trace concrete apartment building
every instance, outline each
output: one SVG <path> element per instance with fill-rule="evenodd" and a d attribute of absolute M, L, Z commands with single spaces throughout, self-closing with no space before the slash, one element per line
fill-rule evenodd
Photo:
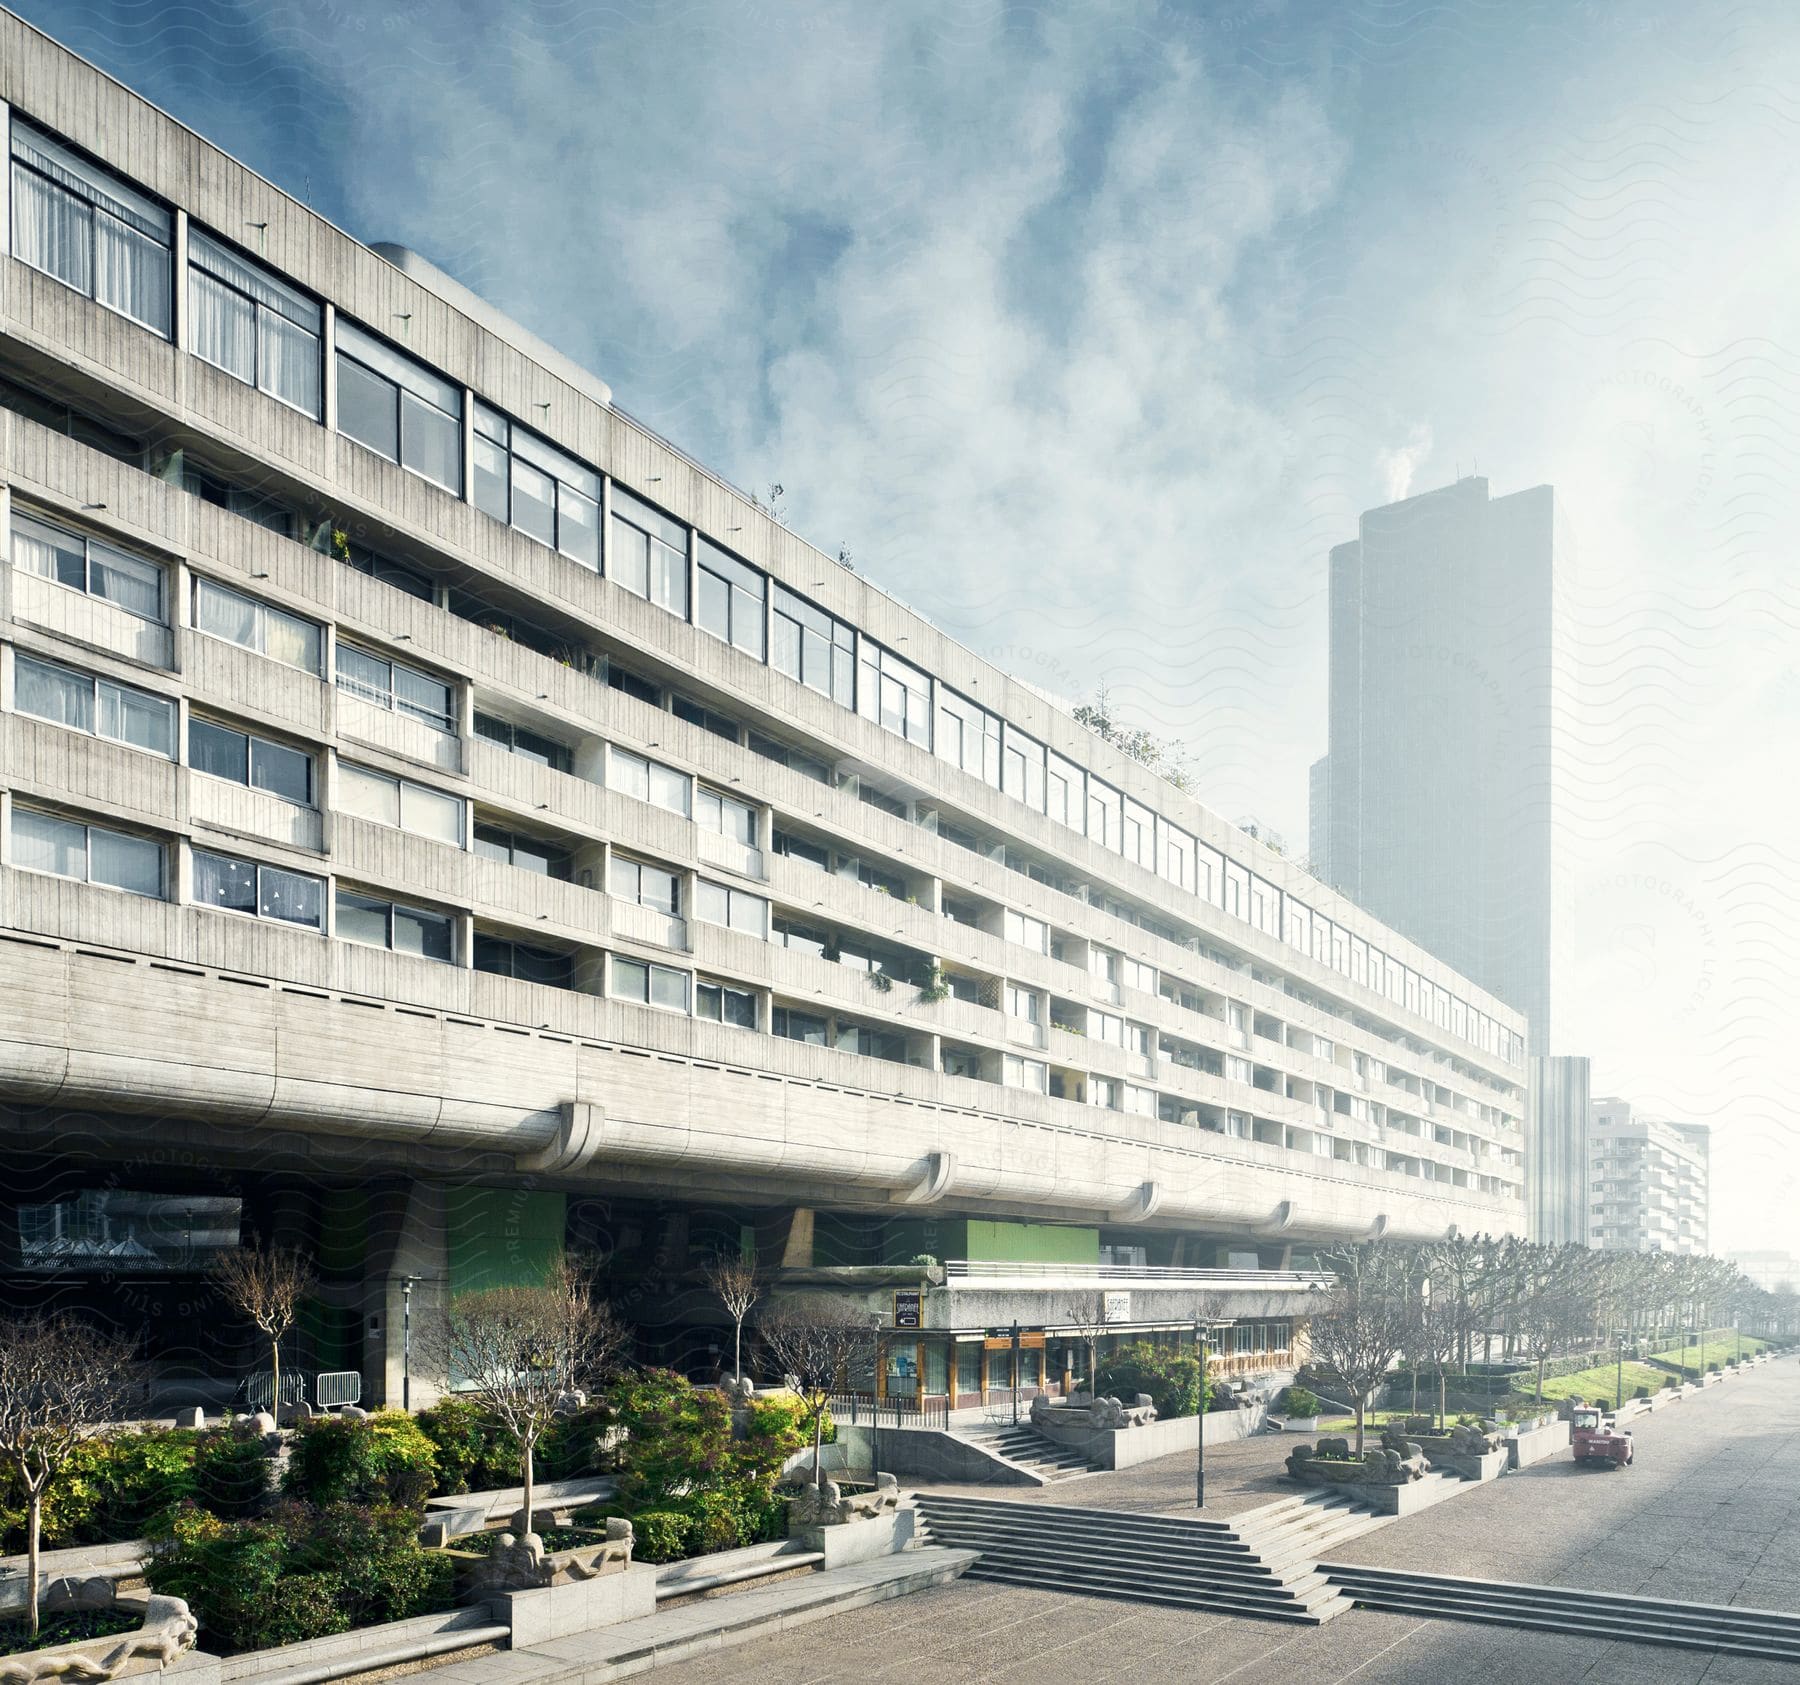
<path fill-rule="evenodd" d="M 1672 1252 L 1697 1256 L 1709 1253 L 1710 1165 L 1710 1130 L 1704 1125 L 1654 1120 L 1635 1115 L 1628 1100 L 1603 1096 L 1592 1101 L 1589 1132 L 1589 1244 L 1597 1249 Z"/>
<path fill-rule="evenodd" d="M 306 1246 L 324 1278 L 297 1360 L 363 1374 L 366 1400 L 399 1396 L 402 1306 L 533 1273 L 564 1243 L 597 1252 L 649 1355 L 704 1369 L 710 1311 L 697 1267 L 719 1249 L 754 1249 L 788 1287 L 854 1289 L 889 1329 L 876 1381 L 886 1393 L 971 1403 L 1011 1384 L 1010 1322 L 1023 1324 L 1020 1385 L 1054 1385 L 1074 1367 L 1081 1322 L 1166 1334 L 1224 1306 L 1227 1366 L 1251 1375 L 1288 1362 L 1312 1248 L 1340 1238 L 1523 1227 L 1524 1016 L 1195 803 L 846 568 L 612 404 L 607 387 L 409 252 L 360 244 L 18 19 L 0 13 L 8 248 L 0 263 L 0 1088 L 0 1286 L 11 1303 L 82 1303 L 141 1325 L 154 1357 L 210 1374 L 240 1354 L 199 1272 L 249 1233 Z"/>
<path fill-rule="evenodd" d="M 1736 1265 L 1759 1288 L 1768 1292 L 1783 1290 L 1800 1292 L 1800 1258 L 1788 1251 L 1777 1249 L 1748 1249 L 1726 1253 L 1727 1260 Z"/>

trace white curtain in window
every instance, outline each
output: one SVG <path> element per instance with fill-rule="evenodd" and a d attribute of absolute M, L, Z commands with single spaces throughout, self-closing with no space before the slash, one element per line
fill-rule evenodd
<path fill-rule="evenodd" d="M 258 377 L 261 388 L 316 418 L 321 414 L 321 343 L 316 335 L 265 308 L 260 313 L 260 364 Z"/>
<path fill-rule="evenodd" d="M 248 384 L 256 379 L 256 313 L 254 304 L 204 273 L 195 269 L 190 276 L 191 346 L 195 354 Z"/>
<path fill-rule="evenodd" d="M 92 594 L 109 600 L 131 613 L 159 623 L 163 618 L 161 569 L 154 564 L 93 543 L 90 547 L 89 589 Z"/>
<path fill-rule="evenodd" d="M 106 213 L 96 212 L 94 233 L 95 299 L 166 336 L 170 330 L 170 254 L 167 247 Z"/>
<path fill-rule="evenodd" d="M 24 809 L 14 808 L 11 829 L 11 859 L 16 866 L 82 880 L 86 875 L 86 831 L 81 825 Z"/>
<path fill-rule="evenodd" d="M 15 658 L 14 701 L 17 711 L 84 731 L 93 730 L 93 682 L 84 676 L 62 668 L 36 662 L 21 655 Z"/>
<path fill-rule="evenodd" d="M 92 826 L 89 831 L 89 873 L 91 881 L 112 886 L 142 895 L 159 898 L 163 895 L 161 846 L 147 839 L 128 836 Z"/>
<path fill-rule="evenodd" d="M 13 219 L 13 252 L 20 260 L 50 274 L 84 294 L 92 293 L 90 210 L 63 189 L 24 168 L 12 168 Z"/>

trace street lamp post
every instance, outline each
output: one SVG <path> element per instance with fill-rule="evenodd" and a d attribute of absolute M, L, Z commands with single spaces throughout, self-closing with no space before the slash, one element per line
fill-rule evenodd
<path fill-rule="evenodd" d="M 410 1412 L 410 1330 L 411 1318 L 410 1311 L 413 1285 L 424 1278 L 410 1274 L 403 1277 L 401 1282 L 403 1299 L 403 1356 L 402 1407 L 404 1412 Z"/>
<path fill-rule="evenodd" d="M 1207 1336 L 1214 1325 L 1197 1316 L 1194 1321 L 1193 1332 L 1199 1371 L 1199 1393 L 1197 1419 L 1196 1452 L 1196 1509 L 1203 1509 L 1205 1500 L 1204 1428 L 1208 1402 L 1207 1376 L 1209 1357 Z"/>
<path fill-rule="evenodd" d="M 1015 1318 L 1010 1329 L 1011 1363 L 1012 1419 L 1013 1426 L 1018 1426 L 1021 1348 L 1021 1333 L 1019 1321 Z"/>

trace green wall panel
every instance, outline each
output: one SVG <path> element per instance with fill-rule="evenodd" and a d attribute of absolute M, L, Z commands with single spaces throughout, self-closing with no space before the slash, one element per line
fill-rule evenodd
<path fill-rule="evenodd" d="M 542 1283 L 548 1265 L 565 1245 L 566 1195 L 560 1192 L 543 1192 L 498 1188 L 450 1189 L 445 1197 L 449 1286 L 451 1295 L 498 1286 Z"/>

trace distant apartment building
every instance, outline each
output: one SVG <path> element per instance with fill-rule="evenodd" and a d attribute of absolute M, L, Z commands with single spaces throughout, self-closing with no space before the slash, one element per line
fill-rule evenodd
<path fill-rule="evenodd" d="M 1534 1057 L 1530 1061 L 1530 1146 L 1526 1168 L 1527 1231 L 1532 1239 L 1549 1244 L 1589 1243 L 1588 1187 L 1590 1164 L 1590 1060 L 1579 1056 Z"/>
<path fill-rule="evenodd" d="M 324 1278 L 299 1365 L 360 1371 L 372 1401 L 400 1391 L 402 1309 L 536 1272 L 563 1245 L 595 1253 L 658 1357 L 693 1364 L 707 1258 L 754 1251 L 784 1288 L 854 1287 L 890 1332 L 877 1390 L 969 1404 L 1004 1386 L 1013 1352 L 992 1330 L 1023 1324 L 1018 1386 L 1059 1385 L 1077 1359 L 1080 1299 L 1103 1284 L 1110 1328 L 1185 1330 L 1232 1271 L 1235 1363 L 1275 1363 L 1313 1286 L 1291 1267 L 1326 1242 L 1523 1228 L 1524 1016 L 962 647 L 614 405 L 609 388 L 409 251 L 360 243 L 9 14 L 0 14 L 0 133 L 7 135 L 11 237 L 0 267 L 0 827 L 0 1296 L 133 1315 L 152 1359 L 227 1367 L 235 1350 L 204 1287 L 207 1261 L 251 1232 L 306 1248 Z"/>
<path fill-rule="evenodd" d="M 1591 1102 L 1588 1138 L 1588 1242 L 1597 1249 L 1701 1255 L 1709 1251 L 1710 1158 L 1708 1126 L 1639 1117 L 1628 1100 L 1604 1096 Z"/>

